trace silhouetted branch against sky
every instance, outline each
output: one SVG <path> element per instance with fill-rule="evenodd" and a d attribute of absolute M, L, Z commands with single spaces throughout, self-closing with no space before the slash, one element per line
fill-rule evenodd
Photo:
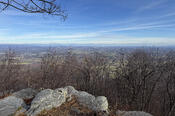
<path fill-rule="evenodd" d="M 49 15 L 56 16 L 63 18 L 65 20 L 67 17 L 67 13 L 66 15 L 65 10 L 63 10 L 61 6 L 58 2 L 58 0 L 0 0 L 0 10 L 3 11 L 7 10 L 9 8 L 13 8 L 20 11 L 28 13 L 36 13 L 45 14 Z"/>

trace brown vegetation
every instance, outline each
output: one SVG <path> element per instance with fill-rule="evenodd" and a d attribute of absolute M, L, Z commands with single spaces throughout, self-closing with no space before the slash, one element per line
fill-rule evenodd
<path fill-rule="evenodd" d="M 60 107 L 51 109 L 50 111 L 46 111 L 40 112 L 42 113 L 37 116 L 92 116 L 92 112 L 94 111 L 88 109 L 88 108 L 82 106 L 78 104 L 78 103 L 75 97 L 72 99 L 72 100 L 61 105 Z M 76 111 L 73 110 L 76 109 Z"/>
<path fill-rule="evenodd" d="M 66 102 L 59 107 L 55 108 L 53 108 L 50 110 L 45 110 L 43 111 L 39 114 L 37 116 L 104 116 L 103 114 L 105 113 L 103 112 L 95 112 L 91 110 L 84 106 L 80 105 L 76 99 L 76 97 L 72 97 L 72 99 L 71 100 Z M 109 114 L 109 116 L 116 116 L 115 113 L 116 112 L 110 111 Z M 27 116 L 23 113 L 22 113 L 17 116 Z"/>
<path fill-rule="evenodd" d="M 32 69 L 32 66 L 27 68 L 22 68 L 25 66 L 19 64 L 20 60 L 15 59 L 15 53 L 11 50 L 4 55 L 1 59 L 0 72 L 0 82 L 1 84 L 0 89 L 4 94 L 8 93 L 12 90 L 15 91 L 23 88 L 30 87 L 38 89 L 47 88 L 52 88 L 52 89 L 68 85 L 71 85 L 80 90 L 84 90 L 90 93 L 98 96 L 103 95 L 107 97 L 112 108 L 116 108 L 122 110 L 139 110 L 148 112 L 156 116 L 175 116 L 175 52 L 171 51 L 168 53 L 163 55 L 157 50 L 152 50 L 150 51 L 142 49 L 138 49 L 130 53 L 120 52 L 111 58 L 99 53 L 95 52 L 93 54 L 83 55 L 79 57 L 70 52 L 66 54 L 62 55 L 58 54 L 57 51 L 51 50 L 41 58 L 41 63 L 38 68 Z M 61 108 L 65 109 L 64 104 Z M 61 113 L 67 113 L 66 111 Z"/>

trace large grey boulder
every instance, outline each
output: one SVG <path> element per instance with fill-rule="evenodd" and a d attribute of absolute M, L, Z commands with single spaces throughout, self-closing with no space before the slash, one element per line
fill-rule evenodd
<path fill-rule="evenodd" d="M 142 111 L 122 111 L 118 110 L 117 112 L 116 110 L 116 115 L 119 116 L 154 116 L 150 114 Z"/>
<path fill-rule="evenodd" d="M 30 99 L 34 98 L 37 93 L 37 91 L 33 89 L 29 88 L 25 89 L 23 89 L 19 91 L 12 94 L 12 96 L 13 96 L 23 99 Z"/>
<path fill-rule="evenodd" d="M 49 110 L 55 107 L 59 107 L 61 105 L 66 101 L 67 93 L 67 89 L 63 88 L 60 88 L 55 90 L 47 89 L 42 91 L 38 93 L 32 102 L 31 105 L 30 109 L 27 111 L 27 115 L 30 116 L 35 116 L 44 110 Z"/>
<path fill-rule="evenodd" d="M 108 109 L 108 101 L 106 97 L 102 96 L 98 96 L 97 98 L 96 96 L 95 103 L 95 111 L 107 111 Z"/>
<path fill-rule="evenodd" d="M 7 116 L 15 114 L 16 112 L 24 107 L 25 107 L 25 103 L 24 103 L 23 99 L 15 97 L 16 96 L 10 96 L 5 98 L 1 100 L 0 101 L 0 116 Z"/>
<path fill-rule="evenodd" d="M 75 87 L 70 86 L 66 86 L 68 87 L 64 87 L 66 88 L 68 92 L 68 96 L 72 96 L 72 95 L 76 97 L 78 102 L 82 105 L 85 106 L 94 111 L 107 111 L 108 109 L 108 102 L 106 97 L 102 96 L 96 97 L 86 92 L 82 91 L 78 91 L 73 88 Z"/>
<path fill-rule="evenodd" d="M 82 91 L 79 92 L 79 93 L 75 95 L 77 98 L 78 102 L 82 105 L 87 107 L 93 110 L 95 110 L 95 96 L 92 95 L 86 92 Z"/>

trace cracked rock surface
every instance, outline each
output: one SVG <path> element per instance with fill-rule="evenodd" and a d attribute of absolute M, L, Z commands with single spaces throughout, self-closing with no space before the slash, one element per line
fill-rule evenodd
<path fill-rule="evenodd" d="M 67 89 L 60 88 L 55 90 L 48 89 L 44 90 L 37 94 L 35 98 L 33 100 L 31 104 L 31 106 L 29 110 L 27 111 L 27 115 L 30 116 L 34 116 L 38 114 L 42 111 L 45 110 L 49 110 L 55 107 L 59 107 L 61 105 L 66 101 Z"/>
<path fill-rule="evenodd" d="M 25 107 L 25 103 L 24 103 L 23 99 L 15 97 L 16 96 L 10 96 L 5 98 L 1 100 L 0 101 L 0 116 L 7 116 L 15 114 L 17 111 L 24 107 Z"/>

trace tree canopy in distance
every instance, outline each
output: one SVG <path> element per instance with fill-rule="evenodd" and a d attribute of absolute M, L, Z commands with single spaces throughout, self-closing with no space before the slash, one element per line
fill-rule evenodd
<path fill-rule="evenodd" d="M 58 5 L 58 0 L 0 0 L 0 10 L 3 11 L 9 8 L 10 7 L 18 10 L 23 12 L 30 13 L 35 13 L 46 14 L 60 17 L 64 19 L 64 21 L 67 17 L 67 13 L 66 15 L 65 10 L 64 11 L 59 3 Z"/>

